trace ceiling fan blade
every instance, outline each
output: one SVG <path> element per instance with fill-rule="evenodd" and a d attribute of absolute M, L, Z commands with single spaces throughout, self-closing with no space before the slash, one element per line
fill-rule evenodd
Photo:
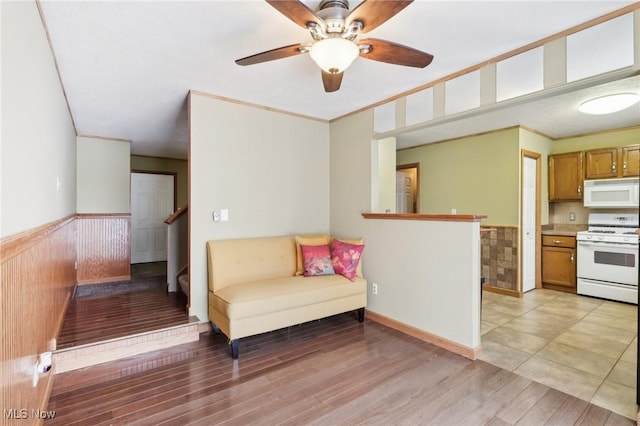
<path fill-rule="evenodd" d="M 306 45 L 302 44 L 293 44 L 295 45 L 290 45 L 255 54 L 244 58 L 238 59 L 235 62 L 239 65 L 245 66 L 275 60 L 306 53 Z M 304 48 L 302 51 L 299 49 Z"/>
<path fill-rule="evenodd" d="M 269 4 L 292 21 L 302 27 L 306 29 L 309 22 L 314 22 L 319 25 L 323 25 L 323 20 L 318 16 L 302 2 L 298 0 L 266 0 L 268 4 Z"/>
<path fill-rule="evenodd" d="M 412 0 L 364 0 L 347 16 L 347 27 L 354 21 L 360 21 L 363 25 L 363 29 L 359 32 L 365 33 L 379 26 L 394 16 L 414 1 Z"/>
<path fill-rule="evenodd" d="M 430 64 L 433 59 L 433 55 L 402 45 L 384 40 L 370 38 L 361 40 L 357 43 L 361 48 L 363 44 L 371 46 L 368 52 L 361 52 L 360 56 L 367 59 L 399 65 L 423 68 Z"/>
<path fill-rule="evenodd" d="M 344 72 L 338 73 L 329 73 L 321 69 L 322 73 L 322 78 L 324 87 L 326 92 L 334 92 L 340 89 L 343 73 Z"/>

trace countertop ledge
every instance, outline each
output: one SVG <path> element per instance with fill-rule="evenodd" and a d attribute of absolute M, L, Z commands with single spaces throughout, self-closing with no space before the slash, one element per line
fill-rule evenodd
<path fill-rule="evenodd" d="M 381 219 L 404 220 L 435 221 L 473 222 L 478 222 L 488 217 L 485 215 L 468 215 L 464 214 L 450 215 L 442 215 L 424 214 L 406 213 L 402 214 L 398 213 L 362 213 L 362 216 L 367 219 Z"/>
<path fill-rule="evenodd" d="M 567 225 L 559 224 L 548 225 L 542 226 L 541 233 L 543 235 L 573 236 L 576 236 L 577 232 L 587 230 L 588 225 L 584 224 L 565 224 Z"/>
<path fill-rule="evenodd" d="M 542 232 L 541 230 L 541 235 L 548 235 L 567 236 L 576 236 L 578 231 L 569 231 L 547 230 L 543 230 Z"/>

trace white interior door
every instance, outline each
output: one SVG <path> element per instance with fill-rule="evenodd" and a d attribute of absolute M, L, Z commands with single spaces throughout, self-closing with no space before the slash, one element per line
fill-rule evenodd
<path fill-rule="evenodd" d="M 131 173 L 131 264 L 162 261 L 167 261 L 167 226 L 164 221 L 173 211 L 174 199 L 174 176 L 168 175 L 141 173 Z"/>
<path fill-rule="evenodd" d="M 525 156 L 523 161 L 522 214 L 522 263 L 523 267 L 522 274 L 522 291 L 526 292 L 535 288 L 536 260 L 536 211 L 537 159 Z"/>
<path fill-rule="evenodd" d="M 396 213 L 407 213 L 412 212 L 413 197 L 412 192 L 412 178 L 410 174 L 402 171 L 396 171 Z"/>

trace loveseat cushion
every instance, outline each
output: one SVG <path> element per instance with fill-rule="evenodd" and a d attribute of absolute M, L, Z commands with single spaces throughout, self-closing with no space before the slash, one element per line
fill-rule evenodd
<path fill-rule="evenodd" d="M 274 237 L 239 239 L 223 240 L 212 240 L 207 242 L 208 260 L 208 280 L 209 290 L 216 292 L 230 286 L 250 282 L 267 280 L 293 276 L 296 270 L 296 248 L 294 239 L 291 235 L 283 237 Z"/>
<path fill-rule="evenodd" d="M 312 305 L 326 301 L 366 293 L 366 280 L 357 278 L 352 282 L 340 275 L 327 275 L 307 277 L 295 276 L 269 280 L 252 282 L 230 286 L 214 293 L 211 302 L 216 310 L 224 315 L 230 320 L 236 320 L 264 315 L 275 312 Z"/>

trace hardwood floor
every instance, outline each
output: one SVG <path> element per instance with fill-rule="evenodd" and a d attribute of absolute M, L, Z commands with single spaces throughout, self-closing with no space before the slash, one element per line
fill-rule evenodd
<path fill-rule="evenodd" d="M 143 425 L 282 424 L 352 424 L 461 425 L 550 424 L 631 425 L 634 421 L 482 361 L 471 361 L 368 320 L 360 325 L 352 313 L 344 314 L 240 340 L 240 360 L 231 360 L 226 338 L 222 335 L 201 334 L 200 341 L 55 376 L 48 410 L 56 411 L 55 419 L 44 421 L 48 425 L 139 424 Z"/>
<path fill-rule="evenodd" d="M 136 291 L 100 297 L 87 297 L 73 299 L 69 305 L 58 341 L 57 349 L 62 349 L 111 339 L 188 323 L 188 318 L 185 309 L 174 292 L 167 294 L 163 288 L 159 290 Z"/>

